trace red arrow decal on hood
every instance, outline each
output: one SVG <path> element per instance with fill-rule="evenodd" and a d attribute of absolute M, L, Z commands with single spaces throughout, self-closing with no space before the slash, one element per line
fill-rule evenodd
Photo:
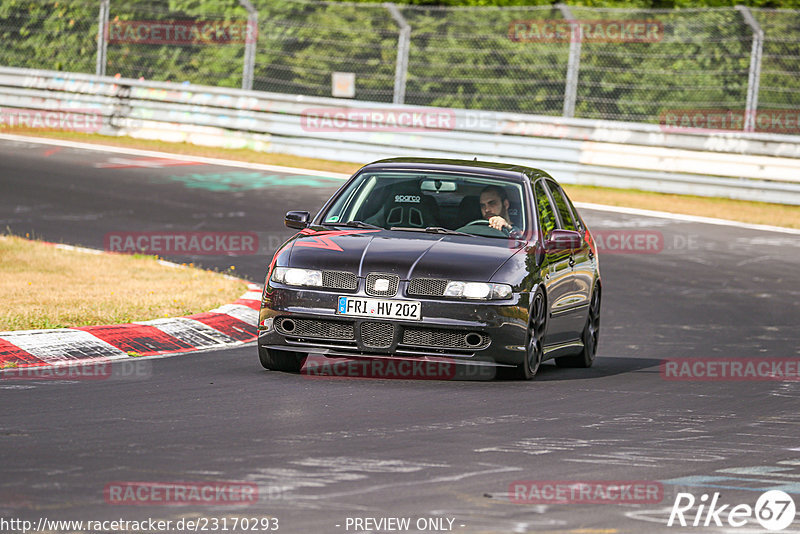
<path fill-rule="evenodd" d="M 299 233 L 312 238 L 307 240 L 297 240 L 294 246 L 303 247 L 307 247 L 318 248 L 337 251 L 343 251 L 342 248 L 330 239 L 331 237 L 367 233 L 379 232 L 380 230 L 365 229 L 363 230 L 349 230 L 331 231 L 327 230 L 321 231 L 317 231 L 306 228 Z"/>

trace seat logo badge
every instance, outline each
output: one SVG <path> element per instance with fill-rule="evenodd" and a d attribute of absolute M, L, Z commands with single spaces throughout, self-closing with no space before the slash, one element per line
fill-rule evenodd
<path fill-rule="evenodd" d="M 390 283 L 388 279 L 380 278 L 374 281 L 373 290 L 377 292 L 386 292 L 389 288 Z"/>
<path fill-rule="evenodd" d="M 420 196 L 416 195 L 395 195 L 394 200 L 395 203 L 420 203 Z"/>

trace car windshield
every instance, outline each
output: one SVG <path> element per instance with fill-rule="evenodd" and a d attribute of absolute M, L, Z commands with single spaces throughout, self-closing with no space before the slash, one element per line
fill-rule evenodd
<path fill-rule="evenodd" d="M 464 234 L 491 237 L 506 237 L 526 233 L 529 224 L 525 202 L 526 197 L 521 183 L 486 176 L 423 172 L 363 172 L 339 194 L 335 201 L 323 215 L 322 225 L 369 225 L 387 229 L 448 234 Z M 505 223 L 502 231 L 489 226 L 489 219 L 495 216 L 502 217 Z"/>

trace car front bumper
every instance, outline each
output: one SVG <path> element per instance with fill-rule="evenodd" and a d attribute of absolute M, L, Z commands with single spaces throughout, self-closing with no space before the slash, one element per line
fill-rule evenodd
<path fill-rule="evenodd" d="M 370 297 L 363 293 L 270 286 L 261 307 L 258 330 L 259 347 L 335 357 L 440 360 L 444 358 L 455 363 L 472 363 L 478 365 L 519 365 L 524 361 L 528 294 L 516 293 L 508 300 L 483 301 L 395 296 L 390 300 L 412 300 L 421 302 L 421 320 L 401 320 L 341 315 L 337 313 L 338 296 Z"/>

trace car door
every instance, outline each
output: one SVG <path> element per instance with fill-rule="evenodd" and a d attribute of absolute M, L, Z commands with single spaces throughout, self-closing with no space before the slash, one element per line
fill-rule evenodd
<path fill-rule="evenodd" d="M 593 251 L 586 237 L 587 229 L 584 225 L 576 209 L 565 191 L 559 185 L 559 188 L 573 216 L 576 228 L 581 235 L 581 248 L 573 252 L 573 258 L 575 262 L 573 269 L 577 286 L 577 290 L 582 297 L 587 308 L 587 313 L 595 280 L 596 270 L 596 259 Z"/>
<path fill-rule="evenodd" d="M 568 324 L 566 327 L 570 333 L 570 338 L 576 338 L 580 336 L 585 322 L 593 280 L 593 264 L 591 256 L 591 250 L 585 239 L 585 230 L 579 218 L 574 215 L 568 199 L 562 188 L 555 181 L 547 180 L 547 185 L 555 206 L 560 229 L 579 232 L 581 236 L 580 247 L 570 251 L 568 262 L 570 266 L 570 275 L 565 297 L 557 313 L 563 313 Z"/>
<path fill-rule="evenodd" d="M 571 251 L 562 249 L 549 249 L 545 248 L 541 268 L 548 301 L 548 314 L 546 334 L 546 344 L 550 345 L 562 343 L 573 339 L 571 321 L 563 312 L 572 292 L 571 277 L 572 268 L 569 263 L 571 258 Z M 544 184 L 544 180 L 539 180 L 533 185 L 534 198 L 541 231 L 540 242 L 544 246 L 549 241 L 551 232 L 559 227 L 556 211 L 549 193 Z"/>

